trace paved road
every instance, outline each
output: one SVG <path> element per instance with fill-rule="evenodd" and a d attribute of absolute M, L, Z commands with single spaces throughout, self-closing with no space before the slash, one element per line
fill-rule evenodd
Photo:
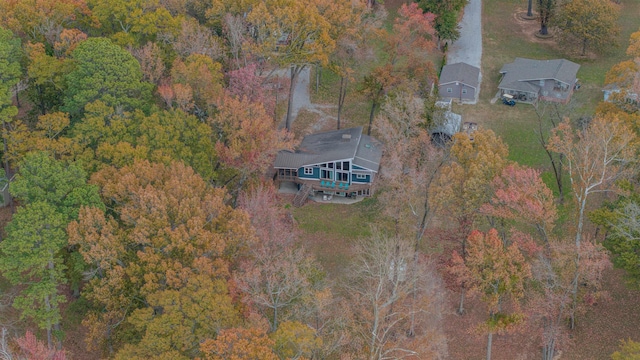
<path fill-rule="evenodd" d="M 447 64 L 462 62 L 481 68 L 482 46 L 482 32 L 481 17 L 482 5 L 481 0 L 470 0 L 464 10 L 464 14 L 460 24 L 460 38 L 449 46 L 447 56 Z"/>
<path fill-rule="evenodd" d="M 310 88 L 310 66 L 306 66 L 300 73 L 297 78 L 297 81 L 294 87 L 293 99 L 292 104 L 292 115 L 291 113 L 292 123 L 296 119 L 298 114 L 301 109 L 306 108 L 311 106 L 310 93 L 309 86 Z M 285 116 L 286 119 L 286 113 Z"/>
<path fill-rule="evenodd" d="M 293 124 L 297 117 L 300 110 L 304 109 L 319 115 L 317 123 L 313 125 L 312 130 L 317 131 L 322 130 L 326 121 L 333 120 L 337 120 L 336 117 L 327 113 L 337 107 L 331 104 L 327 105 L 315 104 L 312 103 L 310 97 L 310 65 L 307 65 L 298 76 L 293 91 L 291 122 Z M 285 127 L 286 113 L 282 122 L 281 127 Z M 288 76 L 291 72 L 285 71 L 282 75 Z"/>

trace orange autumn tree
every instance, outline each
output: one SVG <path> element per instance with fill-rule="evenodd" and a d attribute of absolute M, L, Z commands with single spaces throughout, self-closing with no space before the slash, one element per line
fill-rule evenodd
<path fill-rule="evenodd" d="M 328 63 L 329 57 L 335 47 L 335 40 L 332 36 L 331 29 L 332 25 L 326 13 L 325 15 L 322 1 L 286 0 L 261 1 L 253 6 L 246 17 L 246 21 L 252 25 L 254 37 L 253 49 L 255 53 L 265 58 L 271 59 L 277 66 L 290 69 L 290 84 L 288 106 L 285 124 L 286 129 L 290 130 L 292 120 L 292 102 L 296 80 L 303 69 L 309 65 L 318 63 L 324 65 Z"/>
<path fill-rule="evenodd" d="M 468 238 L 468 253 L 465 260 L 454 250 L 452 262 L 451 272 L 467 285 L 471 294 L 480 296 L 482 301 L 488 306 L 488 318 L 481 328 L 488 333 L 487 360 L 491 360 L 492 338 L 494 333 L 504 332 L 514 325 L 522 321 L 523 317 L 519 310 L 518 300 L 524 296 L 524 283 L 532 275 L 529 265 L 515 243 L 507 247 L 503 243 L 495 229 L 491 229 L 487 234 L 474 230 Z M 503 306 L 509 298 L 513 300 L 514 312 L 508 313 Z"/>
<path fill-rule="evenodd" d="M 237 189 L 240 189 L 251 176 L 261 176 L 272 163 L 278 151 L 285 149 L 291 149 L 293 145 L 293 136 L 286 131 L 277 129 L 271 117 L 266 113 L 262 104 L 250 101 L 244 97 L 240 98 L 225 96 L 215 116 L 209 118 L 209 123 L 213 129 L 213 133 L 217 134 L 216 149 L 222 163 L 234 171 L 237 178 Z"/>
<path fill-rule="evenodd" d="M 222 330 L 215 339 L 209 339 L 200 344 L 201 360 L 245 360 L 249 359 L 256 360 L 279 360 L 278 356 L 272 350 L 275 342 L 266 334 L 265 330 L 255 327 L 250 328 L 234 328 Z"/>
<path fill-rule="evenodd" d="M 435 47 L 435 31 L 433 27 L 434 15 L 430 13 L 423 13 L 416 3 L 402 5 L 398 12 L 399 16 L 395 20 L 393 31 L 383 35 L 384 52 L 388 55 L 385 62 L 375 68 L 364 78 L 361 90 L 372 103 L 369 120 L 368 134 L 370 134 L 376 108 L 381 104 L 385 94 L 408 78 L 413 80 L 420 85 L 417 90 L 424 93 L 428 93 L 427 84 L 435 78 L 435 73 L 432 62 L 423 60 Z"/>
<path fill-rule="evenodd" d="M 63 30 L 90 24 L 96 24 L 91 11 L 85 0 L 10 0 L 0 2 L 0 26 L 6 27 L 25 40 L 37 42 L 45 42 L 52 46 L 59 41 Z"/>
<path fill-rule="evenodd" d="M 640 30 L 631 34 L 629 42 L 631 42 L 626 52 L 631 59 L 623 61 L 613 66 L 607 73 L 605 79 L 605 86 L 608 86 L 611 90 L 608 101 L 612 102 L 617 105 L 620 109 L 630 114 L 637 113 L 638 107 L 638 94 L 640 94 Z"/>
<path fill-rule="evenodd" d="M 466 242 L 469 235 L 480 215 L 479 208 L 488 201 L 491 195 L 491 183 L 507 164 L 508 148 L 492 130 L 480 130 L 475 132 L 473 140 L 465 133 L 457 133 L 453 138 L 454 142 L 450 150 L 450 162 L 441 169 L 438 177 L 430 189 L 434 207 L 439 213 L 444 214 L 455 222 L 456 240 L 461 242 L 461 251 L 460 255 L 464 258 L 466 254 Z M 463 286 L 458 313 L 464 313 L 464 286 Z"/>
<path fill-rule="evenodd" d="M 230 266 L 253 236 L 246 214 L 225 205 L 226 191 L 211 187 L 189 167 L 177 162 L 167 165 L 139 161 L 122 169 L 106 168 L 93 175 L 92 182 L 100 186 L 103 200 L 110 210 L 108 214 L 92 208 L 82 208 L 78 221 L 70 224 L 68 230 L 70 243 L 78 245 L 81 254 L 92 269 L 89 282 L 85 289 L 85 295 L 95 305 L 96 311 L 89 313 L 83 322 L 89 329 L 88 342 L 99 342 L 118 352 L 116 359 L 145 359 L 158 356 L 186 359 L 198 354 L 199 344 L 206 339 L 214 337 L 220 330 L 238 325 L 240 317 L 229 290 Z M 130 335 L 123 340 L 123 332 Z"/>
<path fill-rule="evenodd" d="M 494 218 L 531 226 L 537 233 L 544 244 L 548 245 L 550 236 L 557 218 L 557 212 L 552 191 L 547 187 L 540 176 L 540 171 L 516 164 L 512 164 L 505 167 L 500 175 L 492 181 L 493 197 L 485 204 L 481 206 L 480 212 Z"/>

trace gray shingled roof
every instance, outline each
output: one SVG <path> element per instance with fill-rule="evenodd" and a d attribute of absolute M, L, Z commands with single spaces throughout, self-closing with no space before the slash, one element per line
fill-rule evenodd
<path fill-rule="evenodd" d="M 459 82 L 477 89 L 479 84 L 480 69 L 466 63 L 456 63 L 454 64 L 448 64 L 443 67 L 440 77 L 439 85 L 451 84 L 449 83 Z"/>
<path fill-rule="evenodd" d="M 353 162 L 354 164 L 371 170 L 378 173 L 381 158 L 382 154 L 382 143 L 372 137 L 366 135 L 362 135 Z"/>
<path fill-rule="evenodd" d="M 353 159 L 354 164 L 370 169 L 377 172 L 379 167 L 380 160 L 382 152 L 382 146 L 380 142 L 366 135 L 362 135 L 362 127 L 331 131 L 313 134 L 305 136 L 298 148 L 295 152 L 286 151 L 282 151 L 277 154 L 274 166 L 276 168 L 285 168 L 296 169 L 302 166 L 340 160 Z"/>
<path fill-rule="evenodd" d="M 570 86 L 574 85 L 580 65 L 564 59 L 544 60 L 537 60 L 521 58 L 516 58 L 513 63 L 505 64 L 499 72 L 504 75 L 500 83 L 499 88 L 505 88 L 523 91 L 536 92 L 540 89 L 533 84 L 526 83 L 530 81 L 544 80 L 551 79 L 560 81 Z"/>

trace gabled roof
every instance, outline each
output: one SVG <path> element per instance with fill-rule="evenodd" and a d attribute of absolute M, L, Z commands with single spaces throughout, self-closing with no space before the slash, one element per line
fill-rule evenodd
<path fill-rule="evenodd" d="M 504 65 L 500 71 L 504 76 L 498 88 L 505 88 L 528 91 L 537 91 L 538 87 L 519 84 L 517 82 L 525 83 L 529 81 L 533 81 L 553 79 L 564 83 L 570 86 L 574 85 L 580 65 L 564 59 L 544 60 L 537 60 L 521 58 L 516 58 L 514 62 Z"/>
<path fill-rule="evenodd" d="M 474 66 L 461 62 L 462 63 L 448 64 L 443 67 L 440 77 L 439 85 L 444 85 L 456 82 L 462 83 L 475 89 L 477 89 L 479 85 L 479 81 L 480 69 Z"/>
<path fill-rule="evenodd" d="M 274 165 L 275 168 L 283 168 L 296 169 L 303 166 L 341 160 L 352 160 L 354 164 L 378 172 L 382 152 L 382 144 L 374 138 L 362 134 L 363 127 L 354 128 L 331 131 L 313 134 L 305 136 L 298 148 L 295 152 L 285 151 L 278 152 Z"/>

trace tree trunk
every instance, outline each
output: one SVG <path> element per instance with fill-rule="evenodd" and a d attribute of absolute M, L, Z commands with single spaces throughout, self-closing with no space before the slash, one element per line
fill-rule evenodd
<path fill-rule="evenodd" d="M 527 17 L 531 17 L 533 16 L 532 11 L 532 0 L 528 0 Z"/>
<path fill-rule="evenodd" d="M 466 291 L 464 283 L 461 286 L 461 295 L 459 305 L 457 312 L 459 315 L 463 315 L 464 313 L 464 309 L 465 291 Z"/>
<path fill-rule="evenodd" d="M 564 188 L 562 182 L 562 166 L 563 154 L 560 154 L 560 157 L 557 168 L 556 180 L 558 188 L 559 194 L 559 200 L 560 204 L 564 204 Z M 554 172 L 555 170 L 555 165 L 554 167 Z"/>
<path fill-rule="evenodd" d="M 486 358 L 487 360 L 491 360 L 492 341 L 493 332 L 489 332 L 488 337 L 487 349 Z"/>
<path fill-rule="evenodd" d="M 542 23 L 541 25 L 540 34 L 543 35 L 548 35 L 548 30 L 547 25 L 546 23 Z"/>
<path fill-rule="evenodd" d="M 346 92 L 347 82 L 344 76 L 342 76 L 340 82 L 339 97 L 338 101 L 337 118 L 337 129 L 339 130 L 341 127 L 341 114 L 345 99 L 346 95 Z"/>
<path fill-rule="evenodd" d="M 373 120 L 376 106 L 377 106 L 377 102 L 375 101 L 373 101 L 370 113 L 369 122 L 367 133 L 367 135 L 371 135 L 371 131 L 372 125 Z"/>
<path fill-rule="evenodd" d="M 2 133 L 3 143 L 4 164 L 5 175 L 7 179 L 7 186 L 10 186 L 11 178 L 9 171 L 10 170 L 9 165 L 7 158 L 8 148 L 7 139 L 8 133 L 7 124 L 4 120 L 2 123 L 3 127 L 3 135 Z M 15 211 L 13 197 L 9 194 L 9 203 L 12 215 Z"/>
<path fill-rule="evenodd" d="M 576 313 L 578 298 L 577 300 L 578 287 L 580 271 L 580 257 L 581 241 L 584 222 L 584 214 L 586 205 L 587 193 L 582 194 L 579 204 L 580 208 L 579 209 L 578 221 L 576 235 L 575 244 L 576 248 L 575 269 L 575 273 L 572 285 L 572 304 L 570 320 L 570 328 L 575 330 L 575 311 Z"/>
<path fill-rule="evenodd" d="M 543 346 L 543 354 L 542 356 L 543 360 L 553 360 L 555 353 L 555 339 L 551 339 L 548 343 Z"/>
<path fill-rule="evenodd" d="M 287 116 L 286 114 L 285 126 L 288 131 L 292 130 L 291 129 L 291 123 L 292 121 L 291 116 L 294 93 L 296 83 L 298 76 L 304 67 L 306 65 L 291 65 L 291 74 L 290 78 L 291 80 L 288 99 Z"/>
<path fill-rule="evenodd" d="M 46 105 L 44 99 L 43 91 L 41 86 L 37 84 L 36 88 L 38 93 L 39 105 L 41 115 L 46 115 Z"/>
<path fill-rule="evenodd" d="M 19 96 L 19 88 L 17 83 L 15 86 L 15 94 L 17 107 L 20 108 L 21 106 Z"/>
<path fill-rule="evenodd" d="M 585 38 L 584 40 L 583 38 L 582 51 L 581 55 L 584 56 L 586 55 L 587 43 L 587 39 Z"/>
<path fill-rule="evenodd" d="M 319 91 L 319 84 L 321 71 L 321 67 L 320 65 L 316 65 L 316 88 L 315 90 L 317 95 Z"/>
<path fill-rule="evenodd" d="M 274 123 L 277 123 L 277 111 L 278 99 L 278 95 L 280 84 L 279 77 L 276 77 L 275 96 L 274 111 L 273 115 L 274 119 Z"/>
<path fill-rule="evenodd" d="M 274 316 L 272 326 L 272 331 L 276 331 L 278 323 L 277 321 L 278 313 L 278 306 L 274 306 Z"/>

